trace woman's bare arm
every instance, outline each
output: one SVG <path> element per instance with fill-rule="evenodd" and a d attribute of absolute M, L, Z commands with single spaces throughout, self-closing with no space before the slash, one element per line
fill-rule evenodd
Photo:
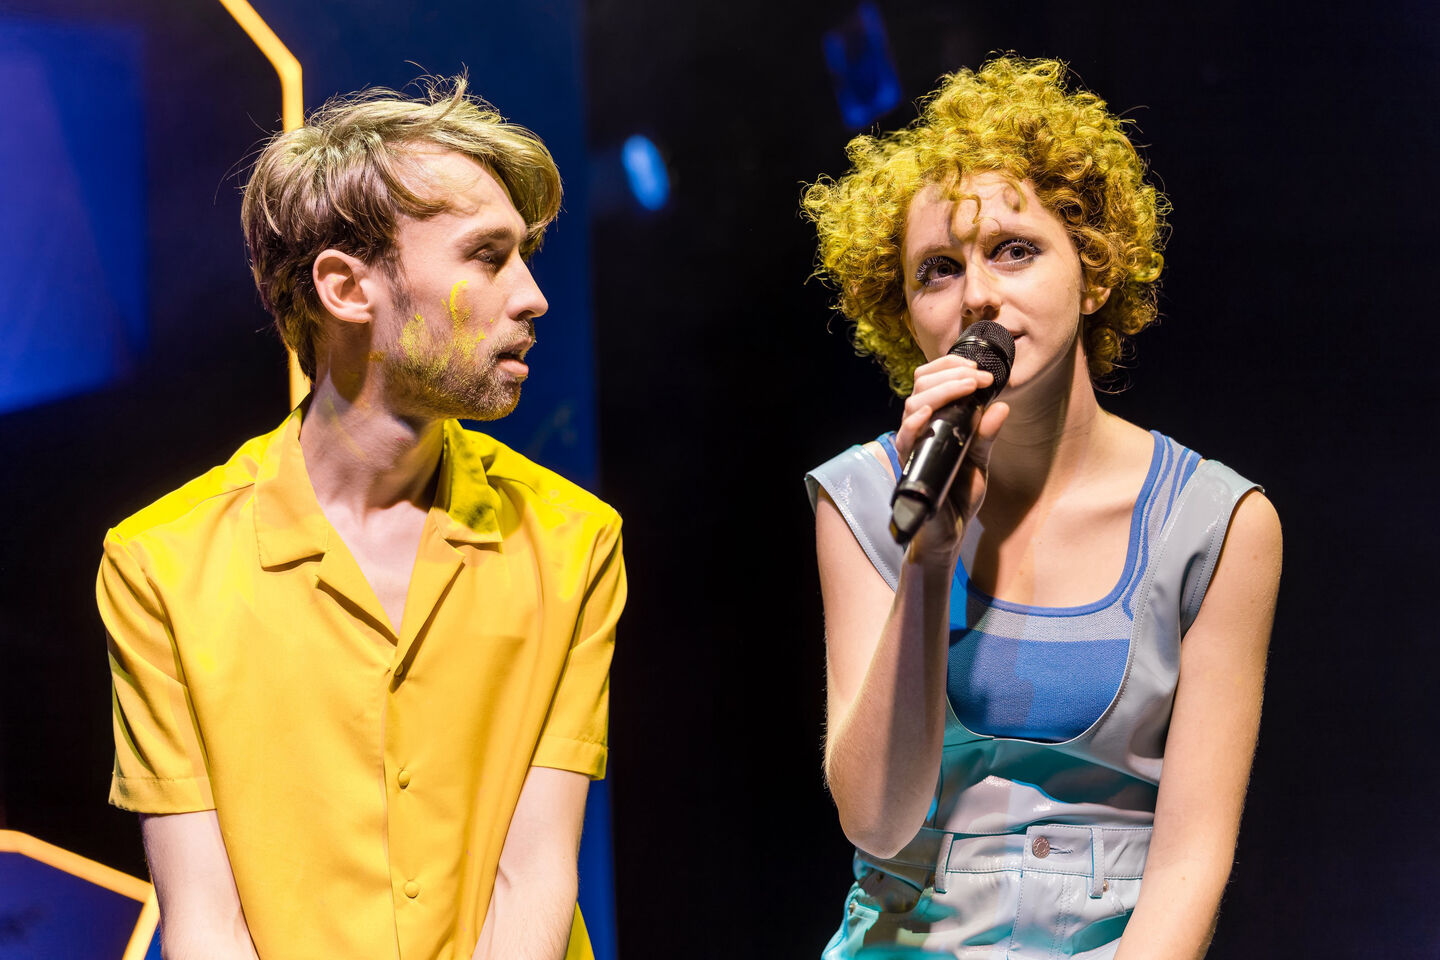
<path fill-rule="evenodd" d="M 1201 611 L 1182 642 L 1178 688 L 1168 735 L 1153 832 L 1139 900 L 1117 951 L 1117 960 L 1195 960 L 1205 955 L 1212 935 L 1222 892 L 1231 870 L 1243 803 L 1258 733 L 1265 666 L 1281 567 L 1281 531 L 1274 508 L 1263 495 L 1252 491 L 1238 505 Z"/>
<path fill-rule="evenodd" d="M 900 574 L 898 590 L 892 592 L 865 555 L 833 501 L 823 494 L 817 504 L 816 531 L 821 585 L 826 617 L 827 667 L 827 724 L 825 772 L 847 838 L 860 848 L 881 857 L 894 855 L 921 827 L 938 778 L 944 727 L 945 666 L 948 643 L 948 594 L 953 565 L 914 563 L 908 555 Z"/>
<path fill-rule="evenodd" d="M 847 838 L 867 852 L 884 857 L 898 852 L 922 826 L 938 780 L 945 721 L 945 677 L 949 637 L 949 592 L 960 549 L 961 521 L 974 515 L 983 499 L 989 450 L 1009 411 L 1005 403 L 994 403 L 981 419 L 969 454 L 949 498 L 909 544 L 893 594 L 870 563 L 833 501 L 822 494 L 816 508 L 817 553 L 826 623 L 827 659 L 827 724 L 825 772 Z M 989 374 L 976 371 L 971 362 L 951 355 L 917 369 L 916 390 L 908 400 L 895 445 L 902 461 L 935 410 L 989 382 Z"/>

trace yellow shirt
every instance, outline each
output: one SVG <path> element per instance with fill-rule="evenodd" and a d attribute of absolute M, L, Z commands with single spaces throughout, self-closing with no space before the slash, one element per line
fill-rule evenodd
<path fill-rule="evenodd" d="M 483 435 L 447 421 L 435 504 L 428 514 L 398 636 L 352 556 L 322 513 L 305 470 L 297 411 L 276 431 L 247 443 L 228 461 L 127 519 L 107 534 L 96 592 L 109 633 L 117 755 L 110 800 L 123 809 L 162 815 L 215 808 L 252 937 L 262 958 L 469 958 L 483 922 L 510 819 L 530 765 L 567 769 L 600 779 L 605 771 L 609 669 L 615 626 L 626 596 L 618 514 L 600 500 Z"/>

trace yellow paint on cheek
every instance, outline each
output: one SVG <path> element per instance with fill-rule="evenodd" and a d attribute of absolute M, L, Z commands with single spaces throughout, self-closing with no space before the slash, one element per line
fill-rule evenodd
<path fill-rule="evenodd" d="M 471 312 L 468 306 L 459 300 L 460 295 L 469 282 L 465 280 L 460 280 L 453 285 L 446 304 L 451 320 L 454 331 L 458 334 L 464 325 L 470 318 Z"/>
<path fill-rule="evenodd" d="M 461 299 L 461 294 L 469 282 L 461 279 L 453 285 L 446 305 L 451 319 L 453 336 L 452 350 L 456 356 L 466 356 L 474 353 L 478 348 L 479 342 L 485 339 L 485 334 L 478 330 L 468 334 L 465 329 L 470 320 L 472 312 L 467 302 Z"/>
<path fill-rule="evenodd" d="M 415 359 L 420 355 L 425 323 L 422 314 L 416 313 L 413 320 L 408 322 L 402 330 L 400 340 L 401 349 L 408 358 Z"/>
<path fill-rule="evenodd" d="M 370 352 L 367 356 L 367 361 L 371 363 L 379 363 L 384 361 L 384 352 L 376 350 Z"/>
<path fill-rule="evenodd" d="M 422 314 L 416 313 L 413 320 L 407 323 L 401 332 L 399 346 L 404 355 L 428 375 L 435 375 L 444 370 L 449 356 L 449 349 L 444 353 L 427 356 L 426 345 L 426 322 Z"/>

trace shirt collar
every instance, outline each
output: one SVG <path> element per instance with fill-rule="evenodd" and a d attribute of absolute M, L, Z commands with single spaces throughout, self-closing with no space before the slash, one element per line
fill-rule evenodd
<path fill-rule="evenodd" d="M 499 521 L 500 496 L 488 482 L 482 454 L 457 419 L 444 422 L 444 445 L 434 511 L 443 515 L 435 517 L 441 535 L 448 541 L 475 544 L 497 542 L 502 539 Z"/>
<path fill-rule="evenodd" d="M 255 487 L 255 521 L 261 566 L 276 567 L 325 554 L 333 529 L 322 513 L 309 478 L 299 440 L 303 404 L 273 433 L 258 470 Z M 501 541 L 499 520 L 500 497 L 488 482 L 481 452 L 468 439 L 458 420 L 444 421 L 444 443 L 433 513 L 440 535 L 448 541 L 477 544 Z"/>
<path fill-rule="evenodd" d="M 261 565 L 267 568 L 280 566 L 325 553 L 332 528 L 324 516 L 309 480 L 299 439 L 303 405 L 294 410 L 272 437 L 262 458 L 256 478 L 254 514 Z"/>

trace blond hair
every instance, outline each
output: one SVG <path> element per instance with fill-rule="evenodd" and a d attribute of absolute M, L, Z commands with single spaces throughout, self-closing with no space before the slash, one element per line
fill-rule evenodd
<path fill-rule="evenodd" d="M 446 198 L 421 195 L 407 183 L 406 173 L 413 171 L 413 148 L 431 146 L 458 152 L 485 166 L 503 183 L 528 229 L 520 250 L 525 257 L 537 249 L 561 205 L 562 185 L 553 158 L 538 136 L 526 128 L 506 121 L 487 102 L 467 93 L 467 80 L 461 76 L 446 80 L 427 80 L 420 97 L 407 97 L 390 89 L 372 88 L 350 96 L 334 97 L 312 113 L 304 127 L 276 135 L 264 145 L 243 191 L 242 222 L 257 288 L 285 343 L 295 351 L 305 375 L 314 381 L 317 338 L 321 335 L 324 312 L 313 283 L 312 266 L 319 253 L 332 247 L 394 272 L 399 217 L 426 218 L 447 210 Z"/>
<path fill-rule="evenodd" d="M 913 370 L 925 359 L 907 328 L 901 257 L 907 210 L 916 193 L 931 183 L 953 192 L 962 178 L 976 172 L 997 171 L 1017 181 L 1030 181 L 1043 205 L 1063 222 L 1091 284 L 1112 289 L 1106 304 L 1084 320 L 1084 344 L 1092 380 L 1111 372 L 1127 339 L 1156 317 L 1156 285 L 1161 269 L 1169 201 L 1146 180 L 1147 171 L 1126 133 L 1130 123 L 1111 115 L 1104 101 L 1090 92 L 1068 92 L 1063 62 L 1002 57 L 985 64 L 979 71 L 962 70 L 944 78 L 940 87 L 923 102 L 920 115 L 909 127 L 884 136 L 858 136 L 846 147 L 851 169 L 837 181 L 826 177 L 805 189 L 802 212 L 816 224 L 819 240 L 816 274 L 839 288 L 837 307 L 854 325 L 854 342 L 859 353 L 874 355 L 886 370 L 893 390 L 905 396 L 913 387 Z"/>

